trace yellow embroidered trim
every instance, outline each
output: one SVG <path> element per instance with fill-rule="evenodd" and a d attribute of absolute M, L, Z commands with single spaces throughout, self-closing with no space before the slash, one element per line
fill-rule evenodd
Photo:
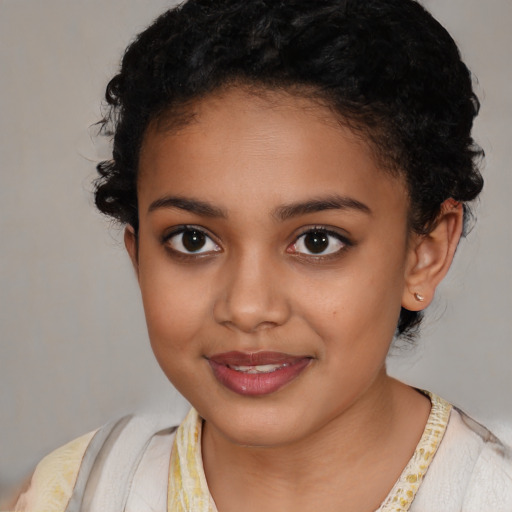
<path fill-rule="evenodd" d="M 217 512 L 216 506 L 210 494 L 204 473 L 201 452 L 201 440 L 202 420 L 193 408 L 177 431 L 172 450 L 170 464 L 168 492 L 168 512 Z M 428 392 L 424 392 L 431 400 L 432 408 L 423 433 L 413 455 L 378 512 L 407 512 L 444 435 L 450 415 L 451 405 L 438 396 Z"/>
<path fill-rule="evenodd" d="M 168 493 L 168 512 L 217 512 L 216 508 L 208 488 L 203 468 L 201 449 L 201 441 L 202 421 L 195 409 L 192 409 L 177 430 L 172 449 L 170 463 Z"/>
<path fill-rule="evenodd" d="M 66 509 L 74 487 L 85 451 L 95 433 L 93 431 L 65 445 L 46 456 L 37 466 L 31 480 L 28 490 L 19 497 L 15 507 L 15 512 L 62 512 Z"/>
<path fill-rule="evenodd" d="M 414 499 L 426 472 L 438 448 L 446 430 L 452 406 L 447 402 L 438 396 L 426 391 L 421 391 L 430 398 L 432 405 L 431 411 L 424 431 L 412 457 L 397 481 L 386 499 L 377 512 L 404 512 L 408 511 Z"/>

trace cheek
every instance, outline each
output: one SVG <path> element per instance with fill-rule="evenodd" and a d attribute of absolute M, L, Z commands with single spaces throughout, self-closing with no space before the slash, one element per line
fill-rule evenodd
<path fill-rule="evenodd" d="M 176 275 L 168 270 L 160 273 L 157 265 L 140 272 L 140 283 L 150 343 L 157 361 L 166 376 L 176 389 L 189 399 L 194 395 L 190 387 L 192 382 L 190 376 L 195 374 L 194 386 L 204 388 L 208 383 L 204 381 L 204 374 L 197 371 L 197 364 L 203 364 L 203 349 L 200 332 L 208 315 L 208 308 L 204 293 L 192 282 L 180 273 Z"/>
<path fill-rule="evenodd" d="M 319 274 L 303 281 L 302 290 L 296 289 L 294 295 L 297 299 L 299 314 L 307 320 L 326 342 L 327 346 L 331 345 L 350 353 L 350 357 L 367 357 L 369 347 L 373 347 L 377 353 L 385 353 L 393 337 L 399 316 L 404 283 L 404 265 L 403 252 L 399 250 L 392 252 L 385 250 L 380 246 L 375 248 L 369 247 L 363 251 L 355 252 L 346 259 L 346 265 L 326 276 Z"/>
<path fill-rule="evenodd" d="M 164 261 L 157 261 L 153 260 L 140 267 L 139 278 L 149 336 L 156 355 L 171 350 L 176 354 L 193 350 L 198 348 L 196 344 L 191 343 L 209 316 L 209 300 L 203 280 L 178 267 L 170 265 Z"/>

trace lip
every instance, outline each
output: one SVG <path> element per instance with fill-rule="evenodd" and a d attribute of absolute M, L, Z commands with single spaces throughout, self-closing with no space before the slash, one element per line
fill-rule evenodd
<path fill-rule="evenodd" d="M 310 363 L 312 358 L 308 356 L 296 356 L 284 353 L 267 351 L 248 353 L 232 351 L 233 352 L 219 353 L 207 358 L 214 375 L 217 380 L 228 389 L 238 394 L 248 396 L 264 396 L 275 392 L 298 377 Z"/>

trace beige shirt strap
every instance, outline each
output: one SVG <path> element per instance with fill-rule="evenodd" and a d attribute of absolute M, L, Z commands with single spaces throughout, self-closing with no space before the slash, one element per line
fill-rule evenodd
<path fill-rule="evenodd" d="M 151 490 L 156 485 L 160 484 L 162 496 L 156 502 L 166 504 L 169 461 L 174 429 L 175 417 L 168 413 L 124 417 L 65 445 L 44 458 L 37 466 L 27 491 L 20 496 L 15 507 L 15 512 L 116 512 L 125 511 L 127 506 L 137 502 L 137 497 L 142 498 L 150 492 L 150 502 L 156 499 Z M 151 468 L 153 477 L 156 469 L 160 467 L 164 468 L 162 475 L 158 472 L 156 479 L 149 478 L 150 474 L 145 469 Z"/>
<path fill-rule="evenodd" d="M 91 498 L 96 489 L 97 484 L 101 477 L 104 461 L 113 446 L 117 441 L 131 420 L 133 416 L 126 416 L 116 421 L 108 424 L 98 431 L 96 435 L 89 445 L 84 455 L 82 463 L 73 494 L 65 511 L 66 512 L 87 512 L 91 510 L 90 505 Z"/>
<path fill-rule="evenodd" d="M 164 414 L 144 414 L 131 417 L 119 430 L 114 429 L 97 456 L 94 467 L 90 473 L 84 493 L 80 512 L 120 512 L 125 510 L 132 488 L 133 479 L 142 460 L 154 436 L 165 430 L 169 431 L 173 421 L 170 415 Z M 76 510 L 69 510 L 68 512 L 79 512 Z"/>
<path fill-rule="evenodd" d="M 124 512 L 167 512 L 167 494 L 170 456 L 175 434 L 175 428 L 157 432 L 151 440 L 137 468 L 133 478 Z"/>

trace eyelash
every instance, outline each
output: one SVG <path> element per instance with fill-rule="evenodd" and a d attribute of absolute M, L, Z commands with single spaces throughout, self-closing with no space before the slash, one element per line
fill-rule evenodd
<path fill-rule="evenodd" d="M 181 259 L 190 260 L 207 256 L 214 253 L 221 252 L 222 250 L 205 229 L 197 226 L 189 225 L 183 225 L 162 236 L 162 244 L 165 245 L 166 249 L 171 252 L 173 256 Z M 170 242 L 173 238 L 190 231 L 191 232 L 196 232 L 204 236 L 207 243 L 213 244 L 216 248 L 205 251 L 198 252 L 202 247 L 197 251 L 186 252 L 172 247 Z M 187 249 L 183 244 L 183 238 L 178 242 L 186 251 Z"/>
<path fill-rule="evenodd" d="M 300 258 L 310 259 L 317 261 L 331 259 L 341 256 L 353 243 L 344 236 L 337 232 L 324 226 L 311 226 L 303 229 L 296 237 L 293 243 L 287 246 L 286 252 Z M 168 251 L 172 253 L 173 257 L 185 260 L 194 260 L 223 251 L 219 246 L 203 227 L 188 225 L 183 225 L 164 235 L 161 241 Z M 308 253 L 303 251 L 297 251 L 297 245 L 309 234 L 314 233 L 322 234 L 329 238 L 334 238 L 340 245 L 339 249 L 323 254 Z M 202 251 L 203 247 L 201 247 L 196 251 L 185 252 L 188 250 L 184 245 L 182 237 L 177 243 L 182 247 L 178 249 L 172 246 L 170 242 L 173 238 L 190 231 L 197 233 L 205 237 L 206 244 L 213 244 L 215 248 Z M 332 243 L 329 239 L 326 251 Z M 302 241 L 303 245 L 306 242 Z"/>
<path fill-rule="evenodd" d="M 312 259 L 316 261 L 334 259 L 341 256 L 341 255 L 354 244 L 346 237 L 342 235 L 338 232 L 323 226 L 312 226 L 303 229 L 296 238 L 293 244 L 287 247 L 287 252 L 301 258 Z M 333 238 L 340 243 L 340 247 L 335 251 L 324 254 L 318 254 L 293 251 L 289 248 L 295 248 L 300 242 L 300 240 L 305 238 L 308 234 L 312 234 L 317 233 L 325 235 L 330 238 Z M 328 245 L 326 251 L 332 243 L 328 241 Z"/>

